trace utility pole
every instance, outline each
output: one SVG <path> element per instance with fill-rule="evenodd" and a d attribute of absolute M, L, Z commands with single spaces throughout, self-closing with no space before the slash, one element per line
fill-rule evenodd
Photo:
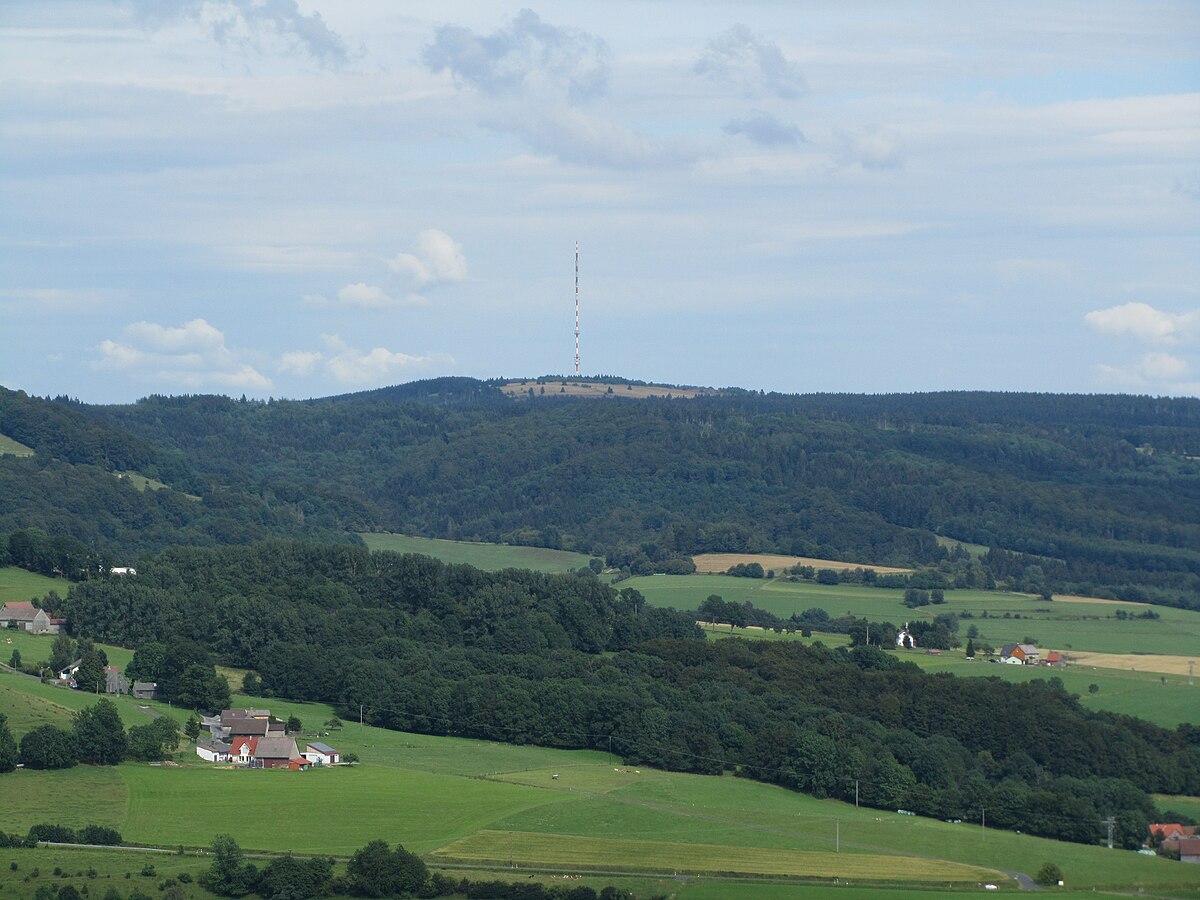
<path fill-rule="evenodd" d="M 981 806 L 981 830 L 984 838 L 986 838 L 986 808 Z"/>
<path fill-rule="evenodd" d="M 835 818 L 835 853 L 840 852 L 840 818 Z"/>
<path fill-rule="evenodd" d="M 1115 818 L 1113 816 L 1109 816 L 1105 819 L 1101 821 L 1107 826 L 1107 848 L 1111 850 L 1113 847 L 1113 835 L 1115 822 Z"/>
<path fill-rule="evenodd" d="M 855 778 L 855 804 L 856 808 L 859 808 L 859 780 Z"/>
<path fill-rule="evenodd" d="M 364 725 L 363 724 L 363 706 L 364 705 L 360 704 L 360 726 Z"/>

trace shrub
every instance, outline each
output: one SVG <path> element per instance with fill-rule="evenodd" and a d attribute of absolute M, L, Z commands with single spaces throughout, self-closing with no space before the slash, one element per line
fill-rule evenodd
<path fill-rule="evenodd" d="M 1063 878 L 1062 871 L 1056 864 L 1047 862 L 1039 869 L 1034 878 L 1035 882 L 1042 886 L 1056 886 Z"/>

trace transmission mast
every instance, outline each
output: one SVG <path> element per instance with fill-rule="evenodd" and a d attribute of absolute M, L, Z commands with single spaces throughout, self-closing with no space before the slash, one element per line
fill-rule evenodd
<path fill-rule="evenodd" d="M 575 353 L 574 360 L 576 377 L 580 377 L 580 305 L 579 282 L 579 242 L 576 240 L 575 247 L 575 329 L 574 333 L 575 343 Z"/>

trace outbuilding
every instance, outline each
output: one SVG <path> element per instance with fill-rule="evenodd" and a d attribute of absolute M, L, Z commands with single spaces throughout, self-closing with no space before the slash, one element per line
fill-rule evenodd
<path fill-rule="evenodd" d="M 319 742 L 312 742 L 307 744 L 303 755 L 305 759 L 318 766 L 325 766 L 340 763 L 340 753 L 329 745 Z"/>

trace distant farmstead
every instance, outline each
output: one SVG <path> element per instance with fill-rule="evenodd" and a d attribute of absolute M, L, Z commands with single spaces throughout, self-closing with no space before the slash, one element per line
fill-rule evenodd
<path fill-rule="evenodd" d="M 112 567 L 109 571 L 109 575 L 129 575 L 136 576 L 137 572 L 135 568 L 131 567 Z"/>
<path fill-rule="evenodd" d="M 33 634 L 55 634 L 59 632 L 61 621 L 53 619 L 43 610 L 34 606 L 32 602 L 25 601 L 21 602 L 9 602 L 0 607 L 0 628 L 8 628 L 26 631 Z"/>

